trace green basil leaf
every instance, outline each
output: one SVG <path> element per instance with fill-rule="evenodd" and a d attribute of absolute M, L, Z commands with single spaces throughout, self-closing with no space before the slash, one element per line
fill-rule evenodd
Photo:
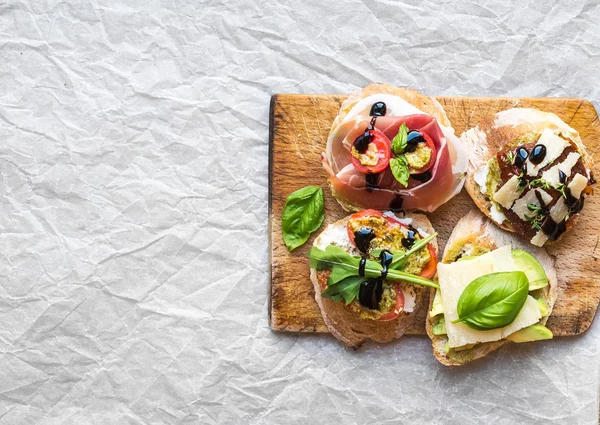
<path fill-rule="evenodd" d="M 319 270 L 331 270 L 332 272 L 328 280 L 328 285 L 335 284 L 344 279 L 350 276 L 358 276 L 361 257 L 356 256 L 352 256 L 343 249 L 334 245 L 328 245 L 324 251 L 314 246 L 309 253 L 310 263 L 310 267 Z M 379 277 L 381 273 L 382 269 L 381 265 L 377 262 L 372 260 L 367 260 L 365 266 L 365 275 L 368 277 Z"/>
<path fill-rule="evenodd" d="M 292 193 L 287 198 L 282 217 L 282 228 L 283 238 L 287 248 L 291 251 L 305 243 L 311 234 L 320 227 L 324 219 L 324 201 L 323 190 L 316 186 L 307 186 Z"/>
<path fill-rule="evenodd" d="M 347 279 L 359 277 L 359 266 L 361 257 L 351 255 L 341 248 L 334 245 L 328 245 L 324 251 L 313 246 L 309 252 L 310 268 L 318 270 L 331 270 L 331 274 L 327 283 L 328 289 L 336 286 L 345 281 L 347 286 L 349 284 Z M 402 281 L 413 284 L 438 288 L 440 287 L 433 281 L 412 274 L 394 270 L 389 270 L 386 279 L 394 281 Z M 362 279 L 381 276 L 382 268 L 378 261 L 371 260 L 367 260 L 365 264 L 364 276 Z M 334 294 L 337 300 L 344 299 L 346 303 L 350 303 L 353 299 L 353 293 L 350 289 L 341 291 L 341 287 L 335 290 L 333 289 L 329 290 L 327 297 L 333 298 Z"/>
<path fill-rule="evenodd" d="M 361 283 L 367 279 L 359 276 L 350 276 L 333 285 L 328 285 L 325 291 L 320 294 L 324 298 L 329 298 L 337 302 L 344 300 L 346 305 L 350 304 L 358 296 Z"/>
<path fill-rule="evenodd" d="M 408 164 L 408 162 L 405 156 L 395 157 L 390 159 L 389 165 L 393 175 L 396 180 L 404 186 L 407 187 L 410 174 Z"/>
<path fill-rule="evenodd" d="M 500 328 L 508 325 L 513 322 L 522 308 L 528 295 L 529 283 L 526 274 L 520 271 L 512 272 L 498 272 L 481 276 L 472 281 L 463 291 L 458 301 L 457 310 L 459 318 L 451 323 L 461 322 L 476 330 L 488 330 Z"/>
<path fill-rule="evenodd" d="M 392 139 L 391 149 L 394 155 L 401 155 L 404 151 L 407 145 L 407 140 L 408 128 L 404 122 L 399 128 L 398 134 Z"/>

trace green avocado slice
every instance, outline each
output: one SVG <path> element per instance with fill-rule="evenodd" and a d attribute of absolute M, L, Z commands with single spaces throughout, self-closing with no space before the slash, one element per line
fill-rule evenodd
<path fill-rule="evenodd" d="M 541 340 L 553 339 L 553 334 L 549 329 L 542 325 L 538 323 L 527 327 L 520 330 L 508 336 L 505 338 L 514 342 L 519 343 Z"/>
<path fill-rule="evenodd" d="M 534 256 L 523 250 L 513 250 L 512 255 L 517 267 L 525 273 L 529 281 L 529 291 L 540 289 L 548 285 L 548 279 L 542 266 Z"/>

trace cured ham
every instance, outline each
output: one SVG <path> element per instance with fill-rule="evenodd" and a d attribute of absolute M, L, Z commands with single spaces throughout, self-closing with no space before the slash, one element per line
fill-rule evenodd
<path fill-rule="evenodd" d="M 323 166 L 328 176 L 334 195 L 345 209 L 364 208 L 403 210 L 419 210 L 432 212 L 459 192 L 464 184 L 464 176 L 467 166 L 467 154 L 459 139 L 455 136 L 452 128 L 440 125 L 434 117 L 422 112 L 399 97 L 387 95 L 386 100 L 393 98 L 393 108 L 394 112 L 411 111 L 408 115 L 370 117 L 364 104 L 369 104 L 377 99 L 364 99 L 340 121 L 336 121 L 328 139 L 326 151 L 322 156 Z M 409 131 L 424 133 L 432 140 L 435 147 L 433 161 L 429 166 L 426 174 L 412 174 L 405 186 L 397 180 L 389 167 L 377 174 L 369 175 L 357 169 L 351 162 L 353 143 L 370 127 L 381 132 L 391 141 L 397 135 L 402 124 L 406 124 Z M 358 106 L 361 110 L 356 112 Z M 369 98 L 378 97 L 374 95 Z"/>

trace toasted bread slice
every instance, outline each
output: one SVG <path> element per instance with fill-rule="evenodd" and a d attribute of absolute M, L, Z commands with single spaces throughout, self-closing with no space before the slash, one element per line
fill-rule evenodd
<path fill-rule="evenodd" d="M 465 187 L 478 208 L 493 221 L 503 229 L 512 232 L 518 232 L 508 219 L 501 222 L 492 213 L 493 205 L 489 197 L 480 190 L 480 185 L 475 181 L 476 172 L 484 167 L 499 152 L 505 149 L 512 141 L 527 133 L 542 133 L 546 128 L 563 134 L 574 143 L 586 169 L 590 170 L 594 167 L 592 157 L 587 152 L 577 131 L 569 126 L 554 114 L 529 108 L 513 108 L 494 115 L 479 123 L 476 128 L 471 128 L 461 135 L 461 140 L 469 151 L 469 162 Z M 570 218 L 567 230 L 571 229 L 576 222 L 577 214 Z"/>
<path fill-rule="evenodd" d="M 548 305 L 550 315 L 557 297 L 557 278 L 553 258 L 549 256 L 544 248 L 535 247 L 514 235 L 500 229 L 477 210 L 473 209 L 457 223 L 446 245 L 442 262 L 446 263 L 453 262 L 452 254 L 466 243 L 474 243 L 492 250 L 507 245 L 511 245 L 513 249 L 522 249 L 528 251 L 538 260 L 545 270 L 549 283 L 550 284 L 541 290 L 544 298 Z M 432 342 L 434 356 L 443 364 L 447 366 L 459 366 L 484 356 L 511 341 L 504 339 L 499 341 L 480 343 L 469 349 L 446 353 L 445 345 L 448 340 L 447 335 L 433 335 L 433 319 L 429 313 L 433 304 L 435 289 L 430 289 L 430 302 L 426 322 L 426 331 Z M 547 317 L 540 322 L 545 325 Z"/>
<path fill-rule="evenodd" d="M 350 94 L 342 104 L 339 112 L 332 125 L 331 131 L 334 132 L 350 111 L 359 101 L 372 95 L 379 94 L 387 94 L 397 96 L 424 112 L 436 118 L 440 124 L 447 127 L 451 127 L 450 122 L 443 108 L 435 98 L 426 96 L 414 90 L 407 88 L 400 88 L 388 84 L 376 83 L 372 83 L 361 90 L 356 90 Z"/>
<path fill-rule="evenodd" d="M 335 337 L 346 345 L 357 350 L 364 342 L 370 339 L 379 343 L 386 343 L 396 338 L 400 338 L 414 321 L 418 309 L 422 307 L 422 303 L 425 287 L 414 285 L 414 308 L 412 312 L 404 312 L 396 319 L 389 321 L 380 321 L 361 318 L 359 314 L 348 309 L 343 302 L 338 302 L 321 297 L 321 285 L 319 280 L 327 279 L 327 271 L 318 271 L 311 269 L 310 276 L 315 292 L 315 299 L 321 311 L 324 320 L 329 330 Z M 430 222 L 426 216 L 421 214 L 407 214 L 403 218 L 412 219 L 411 225 L 422 233 L 431 234 L 435 232 Z M 315 240 L 315 246 L 321 237 L 328 239 L 333 231 L 342 227 L 341 235 L 345 233 L 346 225 L 350 217 L 346 217 L 328 226 Z M 437 237 L 430 242 L 437 252 Z"/>

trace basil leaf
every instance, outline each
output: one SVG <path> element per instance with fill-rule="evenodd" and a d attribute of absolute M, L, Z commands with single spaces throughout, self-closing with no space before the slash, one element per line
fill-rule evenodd
<path fill-rule="evenodd" d="M 350 304 L 359 294 L 360 286 L 366 279 L 366 278 L 358 276 L 350 276 L 333 285 L 328 285 L 326 289 L 320 294 L 324 298 L 329 298 L 336 302 L 344 300 L 346 305 Z"/>
<path fill-rule="evenodd" d="M 513 322 L 522 308 L 528 295 L 529 283 L 525 273 L 520 271 L 512 272 L 498 272 L 481 276 L 472 281 L 463 291 L 458 301 L 457 310 L 459 318 L 451 323 L 461 322 L 476 330 L 488 330 L 500 328 L 508 325 Z"/>
<path fill-rule="evenodd" d="M 391 149 L 394 155 L 401 155 L 404 151 L 407 145 L 407 140 L 408 128 L 404 122 L 399 128 L 398 134 L 392 139 Z"/>
<path fill-rule="evenodd" d="M 407 186 L 410 175 L 409 171 L 408 162 L 405 156 L 395 157 L 390 159 L 389 165 L 393 175 L 396 180 L 404 186 Z"/>
<path fill-rule="evenodd" d="M 361 257 L 356 256 L 352 256 L 343 249 L 334 245 L 328 245 L 324 251 L 314 246 L 309 253 L 310 263 L 310 267 L 319 270 L 331 270 L 332 272 L 328 280 L 328 286 L 336 283 L 350 276 L 358 276 Z M 365 276 L 370 277 L 379 277 L 383 268 L 379 263 L 372 260 L 367 260 L 365 266 Z"/>
<path fill-rule="evenodd" d="M 333 245 L 328 245 L 324 251 L 313 246 L 309 252 L 310 268 L 318 270 L 331 270 L 332 272 L 328 280 L 328 288 L 334 286 L 351 277 L 359 277 L 359 265 L 361 257 L 356 256 L 352 256 L 340 247 Z M 385 280 L 402 281 L 413 284 L 438 288 L 440 287 L 434 282 L 416 275 L 395 270 L 389 270 Z M 365 278 L 376 277 L 380 277 L 382 270 L 381 266 L 377 261 L 367 260 L 365 266 Z M 342 295 L 345 293 L 339 291 L 335 293 Z M 344 298 L 349 303 L 348 299 Z"/>
<path fill-rule="evenodd" d="M 282 217 L 282 228 L 283 238 L 287 248 L 291 251 L 305 243 L 311 234 L 320 227 L 324 219 L 324 201 L 323 190 L 316 186 L 308 186 L 294 192 L 287 197 Z"/>

